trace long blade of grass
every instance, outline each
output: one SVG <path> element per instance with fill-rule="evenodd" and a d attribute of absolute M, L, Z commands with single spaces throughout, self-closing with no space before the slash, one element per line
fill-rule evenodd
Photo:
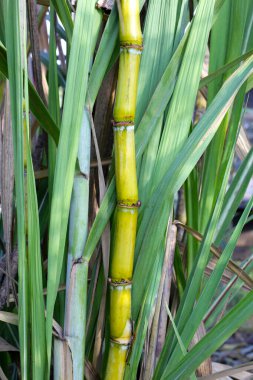
<path fill-rule="evenodd" d="M 248 320 L 252 315 L 253 292 L 251 292 L 243 298 L 209 333 L 195 346 L 191 350 L 178 364 L 175 369 L 167 373 L 166 377 L 161 377 L 161 379 L 182 380 L 187 379 L 192 372 L 207 358 L 221 346 L 227 338 L 231 336 L 239 327 L 242 324 Z"/>
<path fill-rule="evenodd" d="M 172 3 L 168 3 L 164 0 L 158 3 L 150 0 L 145 21 L 144 35 L 145 47 L 143 51 L 140 68 L 140 74 L 138 86 L 136 123 L 138 125 L 148 105 L 150 99 L 161 78 L 161 77 L 171 58 L 174 39 L 176 21 L 178 0 Z M 159 65 L 157 65 L 157 61 L 159 61 Z"/>
<path fill-rule="evenodd" d="M 193 310 L 189 318 L 187 323 L 184 328 L 181 335 L 183 341 L 186 346 L 188 346 L 194 334 L 202 320 L 220 281 L 223 273 L 235 248 L 238 239 L 241 233 L 248 216 L 252 208 L 253 202 L 253 197 L 252 197 L 244 211 L 233 233 L 231 238 L 218 261 L 216 266 L 202 292 L 196 306 Z M 173 353 L 173 354 L 164 373 L 165 374 L 169 371 L 176 366 L 176 364 L 180 359 L 180 352 L 178 347 Z"/>
<path fill-rule="evenodd" d="M 10 73 L 9 77 L 10 85 L 11 108 L 14 152 L 15 191 L 17 210 L 17 228 L 18 250 L 19 263 L 18 267 L 19 277 L 19 328 L 21 367 L 22 378 L 27 380 L 29 368 L 28 362 L 29 358 L 28 335 L 28 288 L 27 263 L 25 241 L 25 216 L 24 193 L 24 178 L 23 155 L 23 77 L 21 55 L 20 22 L 19 16 L 20 12 L 18 0 L 11 1 L 7 0 L 4 3 L 6 41 L 8 66 Z"/>
<path fill-rule="evenodd" d="M 1 2 L 0 5 L 0 42 L 1 40 L 4 44 L 5 42 L 5 28 L 4 15 L 4 11 L 3 2 Z"/>
<path fill-rule="evenodd" d="M 200 205 L 200 223 L 201 231 L 204 231 L 208 220 L 214 206 L 217 195 L 221 184 L 219 178 L 223 178 L 223 169 L 221 163 L 224 153 L 225 146 L 230 143 L 233 133 L 232 129 L 237 129 L 238 124 L 231 121 L 229 131 L 229 135 L 227 135 L 229 123 L 231 118 L 236 119 L 241 113 L 245 89 L 240 90 L 232 109 L 226 116 L 223 121 L 218 133 L 207 150 L 204 161 L 202 185 Z M 219 68 L 219 66 L 234 59 L 243 53 L 245 27 L 246 27 L 248 5 L 248 1 L 243 4 L 237 1 L 233 2 L 227 2 L 223 10 L 224 12 L 220 14 L 219 23 L 215 27 L 215 41 L 211 44 L 210 59 L 210 64 L 211 70 Z M 210 86 L 209 90 L 208 101 L 211 101 L 219 89 L 229 72 L 224 77 L 220 77 Z M 223 53 L 223 63 L 221 60 L 221 50 Z M 220 40 L 220 35 L 225 36 Z"/>
<path fill-rule="evenodd" d="M 241 62 L 245 60 L 252 55 L 253 51 L 253 50 L 249 50 L 249 51 L 239 56 L 239 57 L 224 65 L 220 68 L 213 72 L 209 74 L 206 77 L 202 78 L 199 84 L 199 89 L 201 89 L 204 87 L 209 85 L 209 84 L 220 76 L 231 70 L 236 68 Z"/>
<path fill-rule="evenodd" d="M 244 283 L 240 280 L 235 275 L 230 281 L 226 287 L 221 293 L 211 306 L 207 312 L 204 318 L 207 328 L 213 327 L 216 322 L 220 320 L 220 316 L 225 314 L 223 313 L 226 308 L 228 312 L 231 304 L 232 307 L 235 304 L 235 300 L 238 295 L 242 291 Z M 252 256 L 251 254 L 250 258 L 243 262 L 241 266 L 243 270 L 250 274 L 253 267 Z M 226 315 L 226 310 L 225 313 Z"/>
<path fill-rule="evenodd" d="M 181 148 L 189 133 L 192 115 L 196 98 L 201 71 L 209 33 L 212 21 L 215 2 L 210 2 L 200 1 L 192 25 L 175 87 L 161 138 L 152 178 L 151 193 L 164 176 L 177 153 Z M 148 278 L 148 274 L 152 265 L 152 252 L 156 252 L 159 236 L 165 234 L 166 226 L 166 220 L 170 211 L 171 204 L 167 202 L 163 205 L 162 216 L 159 221 L 160 233 L 148 243 L 149 238 L 144 238 L 145 232 L 144 227 L 145 223 L 140 225 L 137 236 L 136 249 L 136 253 L 138 257 L 135 268 L 135 273 L 133 277 L 133 310 L 135 310 L 135 304 L 139 305 L 145 289 Z M 145 218 L 146 210 L 150 205 L 149 201 L 141 210 L 141 217 Z M 178 126 L 178 120 L 180 120 L 180 129 Z M 166 199 L 172 199 L 173 194 Z"/>
<path fill-rule="evenodd" d="M 172 94 L 175 83 L 178 68 L 181 58 L 181 56 L 187 37 L 186 35 L 181 42 L 166 69 L 161 80 L 158 85 L 154 94 L 136 132 L 136 151 L 137 163 L 141 158 L 141 156 L 150 139 L 160 117 L 166 108 Z M 92 255 L 97 244 L 102 234 L 104 229 L 107 224 L 116 204 L 115 189 L 115 178 L 113 177 L 104 198 L 97 216 L 93 224 L 89 235 L 87 241 L 84 252 L 84 256 L 89 260 Z"/>
<path fill-rule="evenodd" d="M 22 13 L 23 17 L 21 30 L 22 34 L 23 48 L 22 52 L 23 54 L 22 58 L 24 66 L 24 91 L 25 107 L 24 130 L 25 149 L 26 157 L 25 159 L 27 172 L 26 177 L 27 197 L 28 241 L 27 247 L 28 253 L 29 283 L 29 308 L 30 312 L 31 334 L 32 373 L 33 377 L 39 380 L 44 380 L 46 371 L 46 346 L 45 323 L 45 314 L 43 290 L 42 277 L 42 268 L 40 244 L 39 214 L 34 173 L 29 138 L 29 108 L 28 79 L 26 49 L 27 32 L 26 29 L 26 1 L 22 2 L 23 8 Z"/>
<path fill-rule="evenodd" d="M 253 289 L 253 282 L 246 272 L 243 271 L 233 260 L 229 260 L 227 265 L 229 270 L 235 274 L 243 281 L 247 284 L 249 288 Z M 181 227 L 194 237 L 197 241 L 202 242 L 204 238 L 199 232 L 180 222 L 176 220 L 174 222 L 177 226 Z M 210 248 L 211 253 L 218 259 L 221 257 L 222 253 L 220 249 L 213 244 L 212 244 Z"/>
<path fill-rule="evenodd" d="M 147 291 L 144 296 L 143 301 L 141 308 L 139 317 L 137 322 L 135 339 L 132 346 L 127 360 L 128 364 L 125 371 L 125 379 L 130 380 L 136 379 L 140 358 L 142 354 L 143 350 L 143 345 L 146 337 L 146 333 L 148 326 L 149 320 L 148 316 L 152 313 L 153 306 L 158 289 L 159 285 L 159 281 L 161 274 L 163 262 L 162 259 L 162 254 L 158 254 L 155 260 L 153 269 L 154 273 L 150 278 L 152 278 L 147 288 Z M 160 251 L 164 251 L 164 241 L 161 241 L 159 249 Z"/>
<path fill-rule="evenodd" d="M 157 296 L 155 307 L 154 315 L 150 334 L 149 345 L 148 353 L 145 362 L 144 378 L 151 378 L 153 374 L 156 360 L 155 360 L 159 353 L 164 342 L 166 334 L 167 320 L 166 316 L 163 315 L 168 313 L 166 311 L 166 306 L 170 297 L 170 289 L 171 287 L 175 247 L 177 230 L 176 226 L 172 226 L 172 219 L 170 215 L 167 231 L 165 251 L 163 264 Z M 164 318 L 164 321 L 161 319 Z"/>
<path fill-rule="evenodd" d="M 52 4 L 54 5 L 56 11 L 60 18 L 66 32 L 67 38 L 69 43 L 71 43 L 73 32 L 73 22 L 69 8 L 66 2 L 66 0 L 52 0 Z"/>
<path fill-rule="evenodd" d="M 237 71 L 239 81 L 235 80 L 234 75 L 228 80 L 219 93 L 212 105 L 203 117 L 188 139 L 182 150 L 174 161 L 170 169 L 163 179 L 157 190 L 154 194 L 143 218 L 141 227 L 145 235 L 144 243 L 142 248 L 148 253 L 153 249 L 156 253 L 158 248 L 153 245 L 154 237 L 151 231 L 158 230 L 158 232 L 161 219 L 167 217 L 163 215 L 163 205 L 164 199 L 168 199 L 183 183 L 198 160 L 212 138 L 219 125 L 220 121 L 224 116 L 240 87 L 250 74 L 252 69 L 253 58 L 250 58 L 244 67 L 242 66 Z M 145 263 L 143 261 L 144 271 L 142 274 L 142 284 L 138 282 L 139 288 L 134 291 L 142 293 L 143 289 L 142 285 L 150 274 L 150 268 L 152 268 L 154 261 L 154 256 L 150 253 Z M 136 303 L 135 313 L 138 309 L 138 302 L 140 294 L 134 300 L 133 307 Z M 232 92 L 229 97 L 228 91 L 229 87 Z M 187 164 L 185 166 L 185 157 L 188 157 Z M 243 71 L 239 74 L 241 68 Z M 244 68 L 246 70 L 243 74 Z M 241 80 L 239 78 L 242 74 Z M 234 90 L 232 89 L 235 84 Z M 227 100 L 224 99 L 228 96 Z"/>
<path fill-rule="evenodd" d="M 193 269 L 191 273 L 184 292 L 177 312 L 176 319 L 177 327 L 180 333 L 182 333 L 185 322 L 188 318 L 191 312 L 202 281 L 204 270 L 207 264 L 211 245 L 224 198 L 226 188 L 230 170 L 230 165 L 228 165 L 225 175 L 223 179 L 221 192 L 219 194 L 215 208 L 209 222 L 208 227 L 205 233 L 205 237 L 200 246 L 198 254 L 193 265 Z M 155 374 L 156 379 L 160 378 L 162 373 L 168 368 L 169 362 L 173 364 L 173 359 L 176 360 L 174 353 L 179 351 L 179 358 L 181 358 L 181 351 L 179 347 L 177 351 L 175 351 L 177 347 L 177 342 L 176 337 L 173 337 L 173 331 L 171 329 L 167 335 L 165 344 L 163 348 Z M 171 355 L 169 361 L 168 359 L 169 355 L 166 355 L 168 348 Z M 232 163 L 232 155 L 229 162 Z M 194 336 L 195 331 L 193 333 Z"/>
<path fill-rule="evenodd" d="M 225 197 L 224 202 L 223 208 L 217 229 L 216 244 L 219 244 L 233 217 L 242 199 L 253 174 L 253 149 L 251 149 L 247 156 L 240 166 L 237 172 L 230 185 Z"/>
<path fill-rule="evenodd" d="M 166 309 L 170 320 L 176 336 L 180 346 L 180 348 L 184 356 L 187 354 L 187 351 L 185 347 L 178 331 L 173 317 L 169 309 L 168 304 L 166 304 Z"/>
<path fill-rule="evenodd" d="M 179 45 L 172 59 L 166 69 L 161 80 L 158 85 L 154 93 L 147 109 L 139 125 L 136 135 L 136 149 L 137 161 L 140 160 L 142 154 L 150 139 L 159 119 L 166 107 L 174 88 L 177 71 L 183 49 L 187 40 L 187 34 L 186 34 Z M 111 182 L 94 223 L 91 230 L 85 247 L 84 256 L 88 259 L 90 258 L 114 209 L 115 203 L 115 196 L 114 192 L 115 186 L 114 178 Z M 218 7 L 216 2 L 216 6 L 215 10 L 217 11 Z M 91 102 L 93 98 L 91 95 Z"/>
<path fill-rule="evenodd" d="M 189 134 L 192 116 L 194 109 L 195 102 L 205 53 L 207 41 L 212 23 L 215 1 L 204 1 L 199 2 L 190 32 L 188 41 L 174 91 L 161 139 L 154 172 L 153 187 L 157 184 L 163 176 L 176 154 Z M 178 128 L 178 122 L 180 119 L 180 128 Z"/>
<path fill-rule="evenodd" d="M 34 175 L 30 150 L 27 150 L 27 195 L 29 200 L 28 205 L 28 249 L 29 259 L 30 285 L 31 320 L 32 336 L 32 347 L 33 367 L 32 369 L 34 378 L 43 380 L 45 376 L 46 366 L 46 351 L 44 299 L 43 295 L 42 276 L 40 241 L 39 219 L 38 212 L 38 208 Z M 27 135 L 27 146 L 29 146 L 29 141 Z"/>
<path fill-rule="evenodd" d="M 200 122 L 196 128 L 198 128 L 202 123 L 208 115 L 210 110 L 214 105 L 218 99 L 219 96 L 217 96 L 215 99 L 215 100 L 211 105 L 209 109 L 206 113 L 203 118 Z M 197 130 L 195 129 L 191 135 L 188 141 L 190 141 L 191 137 L 193 137 L 193 136 Z M 222 93 L 226 86 L 225 84 L 222 89 L 220 91 L 218 95 L 221 94 Z M 228 84 L 233 77 L 233 75 L 227 82 L 226 84 Z M 244 80 L 245 80 L 250 73 L 250 71 L 249 71 Z M 229 103 L 232 104 L 230 103 L 231 102 L 227 103 L 227 107 L 229 107 Z M 216 128 L 218 128 L 218 125 L 220 124 L 216 124 Z M 238 88 L 234 94 L 235 95 L 238 90 Z M 252 63 L 252 58 L 250 60 Z M 156 204 L 156 209 L 157 207 L 157 202 Z M 219 120 L 216 121 L 219 123 Z M 224 112 L 223 115 L 224 117 Z M 161 192 L 160 195 L 161 197 Z M 188 162 L 190 162 L 189 160 Z M 232 99 L 231 100 L 232 102 Z"/>
<path fill-rule="evenodd" d="M 165 1 L 160 1 L 158 5 L 156 1 L 151 1 L 149 4 L 145 24 L 144 34 L 145 48 L 142 55 L 138 88 L 137 101 L 137 105 L 136 124 L 138 125 L 148 105 L 149 101 L 167 66 L 171 58 L 174 40 L 177 17 L 177 13 L 178 1 L 169 4 Z M 152 174 L 158 149 L 163 122 L 163 117 L 161 117 L 158 122 L 152 138 L 147 147 L 142 159 L 141 165 L 139 169 L 139 194 L 142 204 L 144 204 L 149 195 L 151 188 L 150 182 L 152 182 Z M 155 64 L 159 61 L 159 65 Z"/>
<path fill-rule="evenodd" d="M 32 83 L 29 80 L 29 100 L 30 108 L 32 112 L 38 121 L 41 126 L 47 133 L 51 135 L 57 145 L 59 136 L 59 130 L 56 125 L 49 113 L 42 100 L 35 89 Z M 0 70 L 7 79 L 9 76 L 8 72 L 7 55 L 7 51 L 0 41 Z"/>
<path fill-rule="evenodd" d="M 224 112 L 229 108 L 241 86 L 251 73 L 252 69 L 253 58 L 251 57 L 230 77 L 219 92 L 215 99 L 199 123 L 195 128 L 185 144 L 184 147 L 174 160 L 160 184 L 154 192 L 149 207 L 150 211 L 142 219 L 148 221 L 152 212 L 152 206 L 157 209 L 156 201 L 162 202 L 163 197 L 167 196 L 167 193 L 163 195 L 162 194 L 166 187 L 165 183 L 172 183 L 172 176 L 175 180 L 171 189 L 170 192 L 178 190 L 188 175 L 195 165 L 203 151 L 205 150 L 218 128 L 217 123 L 225 116 Z M 187 165 L 185 165 L 185 157 L 188 157 L 187 161 Z"/>

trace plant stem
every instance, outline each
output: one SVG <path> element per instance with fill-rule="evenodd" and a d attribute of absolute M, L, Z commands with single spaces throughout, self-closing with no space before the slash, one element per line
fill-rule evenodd
<path fill-rule="evenodd" d="M 89 118 L 87 109 L 85 109 L 81 131 L 78 155 L 79 172 L 75 176 L 72 195 L 70 214 L 69 239 L 68 266 L 67 273 L 66 296 L 65 324 L 64 329 L 64 335 L 68 343 L 71 352 L 73 380 L 83 379 L 84 373 L 85 328 L 86 320 L 86 288 L 88 272 L 88 262 L 82 259 L 82 254 L 86 240 L 88 231 L 88 211 L 89 189 L 90 148 L 91 136 Z"/>
<path fill-rule="evenodd" d="M 123 379 L 128 349 L 132 339 L 131 304 L 131 285 L 136 234 L 138 210 L 139 205 L 138 196 L 135 149 L 135 142 L 134 125 L 136 106 L 136 99 L 139 69 L 142 46 L 142 37 L 140 25 L 139 6 L 139 0 L 120 0 L 118 4 L 120 27 L 120 50 L 119 73 L 114 110 L 114 118 L 115 164 L 117 203 L 115 219 L 115 230 L 112 245 L 112 256 L 110 274 L 110 347 L 105 379 Z"/>

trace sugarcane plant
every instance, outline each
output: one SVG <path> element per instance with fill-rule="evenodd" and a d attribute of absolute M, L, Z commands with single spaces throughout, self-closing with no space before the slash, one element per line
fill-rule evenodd
<path fill-rule="evenodd" d="M 181 380 L 209 375 L 216 370 L 211 358 L 217 349 L 252 316 L 253 288 L 251 246 L 244 260 L 233 255 L 245 225 L 252 222 L 253 196 L 244 197 L 253 174 L 253 148 L 245 124 L 251 130 L 251 107 L 247 101 L 253 86 L 253 4 L 251 0 L 116 0 L 0 0 L 0 173 L 0 379 L 72 379 Z M 232 376 L 237 369 L 229 368 L 219 376 Z"/>
<path fill-rule="evenodd" d="M 123 379 L 127 353 L 132 339 L 131 300 L 131 290 L 138 212 L 139 205 L 136 168 L 135 145 L 135 133 L 134 129 L 135 121 L 138 78 L 142 45 L 142 35 L 140 25 L 139 4 L 138 0 L 130 1 L 122 0 L 118 2 L 120 50 L 118 81 L 113 116 L 113 124 L 115 151 L 115 170 L 117 203 L 114 220 L 114 235 L 112 245 L 112 253 L 110 273 L 110 347 L 105 379 Z"/>

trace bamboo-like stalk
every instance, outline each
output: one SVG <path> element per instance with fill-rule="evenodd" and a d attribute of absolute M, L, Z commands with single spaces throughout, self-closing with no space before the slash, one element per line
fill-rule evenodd
<path fill-rule="evenodd" d="M 66 302 L 64 328 L 64 343 L 56 339 L 54 350 L 54 380 L 66 379 L 81 380 L 84 376 L 85 327 L 86 315 L 86 288 L 88 272 L 88 263 L 82 259 L 82 255 L 88 232 L 88 210 L 89 188 L 90 152 L 91 135 L 88 110 L 85 108 L 81 129 L 78 156 L 78 165 L 80 170 L 75 175 L 73 187 L 70 213 L 69 234 L 69 244 L 67 273 L 66 294 Z"/>
<path fill-rule="evenodd" d="M 135 140 L 134 127 L 139 66 L 142 48 L 142 35 L 141 31 L 138 0 L 119 0 L 118 5 L 120 24 L 120 49 L 119 72 L 113 118 L 114 137 L 115 145 L 115 166 L 117 201 L 115 220 L 115 228 L 112 246 L 112 257 L 110 271 L 110 347 L 105 379 L 115 380 L 123 378 L 128 349 L 132 339 L 131 306 L 131 286 L 138 211 L 139 204 L 138 195 L 135 150 Z"/>
<path fill-rule="evenodd" d="M 74 380 L 83 379 L 84 373 L 85 332 L 86 314 L 86 288 L 88 273 L 88 263 L 82 257 L 82 255 L 88 232 L 88 211 L 89 189 L 90 155 L 91 132 L 90 129 L 89 117 L 87 109 L 85 108 L 81 129 L 78 156 L 78 161 L 80 172 L 75 175 L 71 204 L 69 234 L 69 245 L 67 274 L 66 293 L 66 304 L 64 333 L 71 351 L 73 369 L 72 370 Z"/>

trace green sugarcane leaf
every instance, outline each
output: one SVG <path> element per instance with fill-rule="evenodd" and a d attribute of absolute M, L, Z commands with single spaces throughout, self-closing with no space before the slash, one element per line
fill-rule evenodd
<path fill-rule="evenodd" d="M 241 292 L 244 284 L 244 282 L 236 276 L 233 276 L 230 281 L 225 288 L 220 294 L 219 296 L 211 306 L 204 317 L 205 321 L 205 325 L 207 329 L 209 329 L 214 326 L 217 322 L 221 314 L 226 307 L 228 312 L 234 304 L 237 302 L 239 292 Z M 242 262 L 241 267 L 248 275 L 251 273 L 253 266 L 253 254 L 249 258 Z"/>
<path fill-rule="evenodd" d="M 189 34 L 190 28 L 188 28 L 172 58 L 165 70 L 163 75 L 154 93 L 144 114 L 136 132 L 136 151 L 137 163 L 141 161 L 141 157 L 148 143 L 151 139 L 159 119 L 165 110 L 173 92 L 177 74 L 183 51 Z M 115 190 L 115 179 L 113 178 L 109 186 L 98 213 L 90 231 L 84 251 L 84 256 L 88 260 L 90 259 L 101 236 L 113 212 L 116 203 Z M 101 74 L 101 80 L 97 81 L 97 71 L 100 66 L 99 63 L 103 61 L 103 54 L 107 54 L 107 44 L 110 49 L 110 33 L 114 28 L 108 26 L 108 33 L 101 41 L 98 53 L 100 50 L 100 55 L 97 53 L 98 62 L 95 61 L 93 67 L 94 71 L 91 72 L 88 91 L 91 109 L 94 102 L 104 74 Z M 215 21 L 224 2 L 224 0 L 217 0 L 215 4 L 214 17 L 214 21 Z M 111 13 L 110 17 L 111 23 L 116 22 Z"/>
<path fill-rule="evenodd" d="M 59 85 L 60 86 L 64 88 L 65 88 L 66 82 L 65 74 L 63 72 L 60 67 L 56 65 L 58 79 Z M 40 55 L 41 62 L 46 66 L 50 74 L 50 61 L 49 54 L 46 52 L 41 52 Z M 50 27 L 52 25 L 51 21 L 50 23 Z M 50 89 L 50 84 L 49 86 L 49 91 Z M 51 34 L 50 35 L 51 37 Z"/>
<path fill-rule="evenodd" d="M 181 149 L 189 133 L 200 77 L 205 52 L 212 21 L 215 1 L 211 1 L 201 0 L 198 6 L 189 35 L 182 62 L 164 126 L 156 159 L 151 186 L 151 192 L 163 178 L 175 156 Z M 144 229 L 145 223 L 143 224 L 141 219 L 140 227 L 137 234 L 136 249 L 136 253 L 138 257 L 133 278 L 133 314 L 137 313 L 137 305 L 140 305 L 140 301 L 147 285 L 148 274 L 152 265 L 152 257 L 158 246 L 158 241 L 161 235 L 165 234 L 173 193 L 167 199 L 167 203 L 163 205 L 162 216 L 159 221 L 159 234 L 148 243 L 149 239 Z M 147 203 L 141 210 L 141 218 L 145 218 L 148 213 L 146 208 L 150 209 L 149 199 Z M 180 125 L 177 124 L 180 119 Z"/>
<path fill-rule="evenodd" d="M 47 133 L 52 137 L 56 144 L 58 144 L 59 136 L 59 127 L 54 121 L 52 117 L 49 113 L 46 107 L 31 82 L 29 80 L 29 103 L 31 112 L 32 112 L 38 121 L 40 125 L 45 131 Z"/>
<path fill-rule="evenodd" d="M 86 357 L 89 357 L 92 351 L 96 329 L 98 315 L 102 297 L 103 293 L 104 283 L 104 279 L 103 268 L 100 260 L 97 260 L 93 266 L 92 269 L 91 279 L 89 283 L 88 291 L 87 296 L 87 319 L 86 328 L 87 326 L 86 335 L 86 339 L 85 344 L 86 348 Z"/>
<path fill-rule="evenodd" d="M 199 89 L 201 89 L 206 86 L 207 86 L 216 79 L 226 73 L 230 70 L 235 69 L 241 62 L 245 60 L 252 55 L 253 51 L 253 50 L 249 50 L 249 51 L 239 56 L 239 57 L 224 65 L 215 71 L 210 73 L 209 75 L 201 79 L 200 83 L 199 84 Z"/>
<path fill-rule="evenodd" d="M 8 62 L 10 90 L 11 113 L 12 119 L 13 142 L 14 154 L 15 190 L 17 221 L 17 231 L 18 249 L 19 253 L 18 258 L 19 290 L 19 333 L 21 368 L 22 379 L 28 378 L 29 366 L 28 328 L 28 276 L 26 250 L 25 227 L 25 210 L 24 187 L 23 147 L 23 76 L 21 54 L 21 40 L 20 21 L 19 17 L 20 11 L 18 0 L 6 0 L 4 3 L 5 25 L 5 29 L 7 52 L 7 58 L 6 67 Z"/>
<path fill-rule="evenodd" d="M 195 167 L 187 179 L 184 188 L 184 194 L 185 198 L 186 210 L 187 225 L 194 229 L 198 231 L 198 190 L 198 172 Z M 198 249 L 199 243 L 190 235 L 188 235 L 187 240 L 187 270 L 188 276 L 192 269 L 193 265 Z"/>
<path fill-rule="evenodd" d="M 230 185 L 225 197 L 222 211 L 220 219 L 218 224 L 217 231 L 217 235 L 215 240 L 216 244 L 220 244 L 222 238 L 225 232 L 229 226 L 234 215 L 242 200 L 249 183 L 252 177 L 253 173 L 253 149 L 251 149 L 247 156 L 243 161 L 239 168 Z"/>
<path fill-rule="evenodd" d="M 152 311 L 154 302 L 158 291 L 163 262 L 163 255 L 157 255 L 152 272 L 151 280 L 146 290 L 141 308 L 139 317 L 136 326 L 135 339 L 131 348 L 128 361 L 128 365 L 126 367 L 125 376 L 124 378 L 128 380 L 132 379 L 132 380 L 136 379 L 139 363 L 143 351 L 143 347 L 148 327 L 149 318 L 148 318 Z M 159 248 L 160 251 L 164 252 L 164 241 L 161 241 L 161 244 Z"/>
<path fill-rule="evenodd" d="M 138 84 L 138 89 L 136 111 L 136 117 L 135 122 L 138 125 L 148 105 L 153 93 L 157 86 L 171 58 L 173 51 L 174 38 L 177 18 L 178 0 L 168 4 L 165 0 L 163 0 L 158 3 L 153 0 L 149 2 L 145 23 L 143 36 L 144 44 L 144 49 L 142 54 Z"/>
<path fill-rule="evenodd" d="M 154 170 L 153 187 L 160 181 L 176 154 L 182 146 L 189 133 L 191 124 L 200 77 L 209 34 L 212 23 L 215 1 L 211 1 L 201 0 L 198 5 L 197 9 L 190 32 L 181 67 L 178 76 L 177 81 L 164 127 Z M 180 128 L 177 126 L 180 119 Z"/>
<path fill-rule="evenodd" d="M 234 73 L 222 88 L 209 108 L 182 148 L 174 160 L 169 169 L 153 194 L 149 203 L 149 207 L 145 210 L 138 233 L 143 237 L 141 246 L 142 252 L 145 252 L 146 258 L 142 260 L 142 266 L 134 269 L 139 275 L 142 280 L 142 284 L 136 278 L 136 288 L 133 287 L 133 295 L 137 294 L 133 300 L 133 311 L 136 303 L 137 310 L 145 282 L 149 277 L 149 272 L 153 265 L 154 255 L 150 252 L 156 252 L 156 242 L 152 231 L 156 231 L 158 222 L 162 225 L 162 215 L 164 218 L 163 224 L 165 224 L 164 205 L 165 200 L 168 200 L 182 185 L 187 177 L 194 167 L 213 137 L 219 126 L 219 122 L 224 116 L 226 111 L 230 106 L 241 85 L 242 85 L 251 73 L 253 57 L 251 57 Z M 187 166 L 184 158 L 187 157 Z"/>
<path fill-rule="evenodd" d="M 190 343 L 193 337 L 193 336 L 202 320 L 210 304 L 214 294 L 222 277 L 224 271 L 232 255 L 239 237 L 245 224 L 249 214 L 252 208 L 253 202 L 253 198 L 251 198 L 246 207 L 230 239 L 224 250 L 221 255 L 215 268 L 205 286 L 199 298 L 197 303 L 188 319 L 189 323 L 187 323 L 182 331 L 181 336 L 184 343 L 187 347 Z M 180 348 L 176 347 L 170 359 L 166 368 L 170 371 L 175 367 L 182 357 L 180 354 Z M 189 301 L 186 299 L 186 303 Z"/>
<path fill-rule="evenodd" d="M 71 43 L 72 39 L 73 31 L 73 22 L 69 8 L 66 2 L 66 0 L 52 0 L 52 4 L 53 4 L 58 15 L 63 25 L 66 32 L 67 38 L 69 43 Z"/>
<path fill-rule="evenodd" d="M 21 35 L 23 47 L 22 53 L 23 53 L 22 59 L 24 67 L 24 92 L 25 106 L 24 129 L 24 135 L 26 158 L 26 165 L 27 172 L 25 182 L 26 194 L 27 200 L 26 204 L 27 210 L 27 242 L 29 277 L 29 303 L 31 334 L 31 352 L 32 358 L 31 363 L 32 377 L 40 380 L 44 380 L 47 367 L 46 364 L 46 346 L 45 323 L 45 313 L 42 278 L 42 268 L 40 242 L 39 215 L 35 181 L 32 160 L 29 133 L 29 106 L 28 83 L 28 78 L 26 48 L 27 33 L 26 26 L 26 2 L 22 1 L 22 13 L 23 17 L 21 31 Z"/>
<path fill-rule="evenodd" d="M 38 121 L 41 126 L 47 133 L 51 135 L 55 142 L 58 143 L 59 136 L 59 132 L 58 128 L 49 113 L 42 100 L 35 89 L 32 83 L 29 80 L 29 100 L 30 108 L 32 112 Z M 7 53 L 6 49 L 0 41 L 0 70 L 3 75 L 8 79 L 8 66 L 11 67 L 7 63 Z"/>
<path fill-rule="evenodd" d="M 28 208 L 28 261 L 30 276 L 30 292 L 31 314 L 32 346 L 32 350 L 33 364 L 32 368 L 33 378 L 44 380 L 45 377 L 46 369 L 46 346 L 45 323 L 45 313 L 43 292 L 42 279 L 42 272 L 40 242 L 40 232 L 39 225 L 38 206 L 36 192 L 35 182 L 30 149 L 27 154 L 27 196 L 29 200 L 27 204 Z M 27 140 L 27 144 L 29 144 L 28 139 Z"/>
<path fill-rule="evenodd" d="M 162 375 L 161 379 L 176 380 L 181 380 L 188 379 L 189 375 L 206 359 L 214 352 L 238 329 L 240 325 L 247 321 L 252 315 L 253 292 L 252 291 L 244 297 L 209 333 L 196 345 L 192 348 L 188 354 L 180 361 L 175 369 L 167 372 Z"/>
<path fill-rule="evenodd" d="M 211 45 L 210 56 L 210 70 L 215 70 L 225 63 L 230 62 L 244 52 L 244 36 L 247 25 L 247 13 L 249 4 L 248 0 L 243 4 L 237 0 L 233 2 L 227 2 L 221 13 L 217 23 L 214 28 L 214 36 L 214 41 Z M 210 215 L 214 206 L 220 184 L 219 178 L 223 176 L 221 164 L 224 152 L 225 141 L 229 140 L 227 134 L 230 118 L 236 114 L 241 112 L 243 103 L 244 91 L 238 95 L 232 110 L 226 116 L 223 121 L 218 133 L 207 150 L 204 161 L 201 197 L 200 202 L 200 215 L 199 219 L 200 231 L 203 232 Z M 221 86 L 226 77 L 231 72 L 227 72 L 226 76 L 220 77 L 212 84 L 209 87 L 208 102 L 210 102 Z M 222 35 L 222 39 L 219 37 Z"/>
<path fill-rule="evenodd" d="M 137 162 L 141 160 L 141 157 L 155 129 L 159 119 L 165 110 L 172 94 L 176 79 L 178 68 L 181 58 L 182 51 L 187 40 L 187 34 L 186 34 L 179 45 L 164 73 L 154 93 L 146 111 L 138 127 L 136 134 L 136 152 Z M 115 178 L 113 177 L 101 204 L 100 209 L 90 231 L 84 251 L 84 257 L 88 260 L 90 259 L 99 240 L 112 214 L 116 204 L 115 185 Z"/>
<path fill-rule="evenodd" d="M 158 5 L 156 1 L 149 2 L 148 10 L 145 22 L 144 37 L 144 49 L 141 61 L 138 88 L 136 114 L 136 124 L 138 125 L 147 107 L 151 97 L 161 78 L 172 56 L 177 18 L 177 14 L 178 2 L 176 1 L 169 4 L 165 1 L 160 1 Z M 140 199 L 143 205 L 150 194 L 152 181 L 152 174 L 154 167 L 163 124 L 163 117 L 161 117 L 158 122 L 152 137 L 143 155 L 141 164 L 139 168 L 139 174 L 138 189 Z"/>
<path fill-rule="evenodd" d="M 1 2 L 0 5 L 0 42 L 1 40 L 4 44 L 5 42 L 5 33 L 4 16 L 4 11 L 3 2 Z"/>
<path fill-rule="evenodd" d="M 210 219 L 204 238 L 200 246 L 198 254 L 194 261 L 192 271 L 188 280 L 177 312 L 175 321 L 179 332 L 181 334 L 183 329 L 185 320 L 188 319 L 194 305 L 195 300 L 199 291 L 200 286 L 205 268 L 208 262 L 210 250 L 218 220 L 220 214 L 228 180 L 232 161 L 232 155 L 230 155 L 230 159 L 226 169 L 218 199 L 211 218 Z M 177 348 L 178 342 L 173 330 L 171 328 L 169 334 L 167 334 L 165 344 L 159 359 L 155 374 L 155 378 L 158 379 L 165 367 L 167 368 L 168 364 L 172 361 L 173 366 L 173 362 L 174 356 L 175 349 Z M 179 346 L 178 354 L 181 359 L 182 354 Z"/>

